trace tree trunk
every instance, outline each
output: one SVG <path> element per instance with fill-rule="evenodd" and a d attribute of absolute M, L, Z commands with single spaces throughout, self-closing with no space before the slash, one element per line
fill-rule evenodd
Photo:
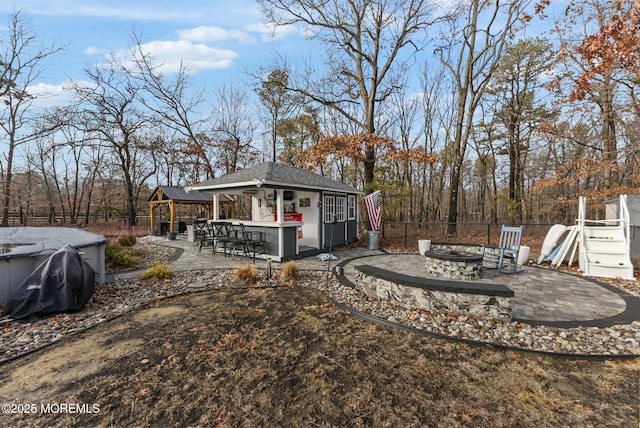
<path fill-rule="evenodd" d="M 457 235 L 458 205 L 458 201 L 460 182 L 460 178 L 461 162 L 455 161 L 450 172 L 450 184 L 449 207 L 447 222 L 448 222 L 447 229 L 447 236 L 451 237 Z"/>
<path fill-rule="evenodd" d="M 612 71 L 608 70 L 604 75 L 603 83 L 599 101 L 603 119 L 601 133 L 601 137 L 603 145 L 604 177 L 604 188 L 609 189 L 618 185 L 619 180 L 619 176 L 617 158 L 616 129 L 615 113 L 613 103 L 614 93 L 612 79 Z"/>
<path fill-rule="evenodd" d="M 0 226 L 5 227 L 9 227 L 9 221 L 11 197 L 12 169 L 15 145 L 14 141 L 15 141 L 14 135 L 9 135 L 9 147 L 8 151 L 7 158 L 6 170 L 4 178 L 3 195 L 3 203 L 2 220 Z"/>

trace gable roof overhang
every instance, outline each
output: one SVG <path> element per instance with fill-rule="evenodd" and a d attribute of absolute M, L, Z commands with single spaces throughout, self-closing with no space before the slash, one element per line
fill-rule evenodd
<path fill-rule="evenodd" d="M 212 201 L 210 195 L 204 194 L 197 192 L 187 192 L 184 187 L 166 186 L 157 186 L 157 187 L 148 199 L 148 202 L 167 203 L 170 201 L 182 203 L 190 203 L 195 204 L 202 203 L 206 204 Z"/>
<path fill-rule="evenodd" d="M 300 168 L 288 165 L 268 162 L 247 169 L 238 171 L 221 177 L 186 188 L 187 192 L 194 190 L 198 191 L 218 193 L 251 189 L 257 189 L 262 187 L 271 188 L 301 189 L 306 190 L 325 191 L 355 194 L 364 194 L 364 192 L 345 184 Z"/>

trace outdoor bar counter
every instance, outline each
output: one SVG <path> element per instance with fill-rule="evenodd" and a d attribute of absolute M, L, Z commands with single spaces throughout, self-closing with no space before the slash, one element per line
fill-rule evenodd
<path fill-rule="evenodd" d="M 227 220 L 209 220 L 217 223 L 227 222 L 236 225 L 242 223 L 248 232 L 258 231 L 262 233 L 266 243 L 265 250 L 266 256 L 277 262 L 293 259 L 299 254 L 299 229 L 305 223 L 296 221 L 286 221 L 282 222 L 266 221 L 245 221 L 233 219 Z M 266 257 L 260 254 L 256 254 L 256 257 Z"/>
<path fill-rule="evenodd" d="M 213 203 L 210 211 L 204 214 L 212 220 L 238 224 L 242 222 L 248 230 L 263 232 L 266 242 L 266 256 L 275 261 L 282 262 L 319 253 L 333 246 L 343 245 L 358 241 L 358 209 L 357 196 L 363 192 L 343 183 L 301 168 L 274 162 L 265 162 L 245 169 L 241 169 L 184 189 L 186 193 L 194 191 L 210 194 Z"/>

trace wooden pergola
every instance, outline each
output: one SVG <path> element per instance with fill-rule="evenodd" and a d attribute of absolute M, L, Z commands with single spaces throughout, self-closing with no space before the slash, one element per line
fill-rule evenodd
<path fill-rule="evenodd" d="M 202 207 L 207 213 L 209 217 L 213 211 L 213 200 L 210 194 L 201 193 L 195 189 L 187 193 L 183 187 L 163 186 L 158 186 L 151 195 L 149 199 L 150 209 L 150 224 L 151 230 L 155 230 L 154 217 L 154 210 L 160 206 L 164 205 L 168 205 L 170 214 L 169 227 L 169 232 L 175 232 L 175 227 L 176 213 L 180 205 L 197 205 Z"/>

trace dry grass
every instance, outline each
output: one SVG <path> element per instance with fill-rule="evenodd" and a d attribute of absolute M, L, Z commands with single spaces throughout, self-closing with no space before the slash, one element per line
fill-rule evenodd
<path fill-rule="evenodd" d="M 251 264 L 247 264 L 239 267 L 236 270 L 236 279 L 242 283 L 247 284 L 254 284 L 258 282 L 260 274 L 258 270 L 255 265 Z"/>
<path fill-rule="evenodd" d="M 230 426 L 423 427 L 477 427 L 638 426 L 638 396 L 640 362 L 597 362 L 569 361 L 457 344 L 375 325 L 354 317 L 330 304 L 319 291 L 293 286 L 285 291 L 280 288 L 220 290 L 177 297 L 126 315 L 38 352 L 5 365 L 0 373 L 0 402 L 31 403 L 98 403 L 101 411 L 95 414 L 0 414 L 0 425 L 28 427 L 141 426 Z M 24 373 L 29 373 L 29 382 L 25 384 Z M 50 373 L 56 373 L 55 382 L 51 382 Z"/>
<path fill-rule="evenodd" d="M 618 362 L 569 361 L 451 343 L 375 325 L 356 318 L 330 304 L 320 292 L 297 286 L 286 289 L 241 289 L 212 291 L 173 298 L 128 314 L 38 352 L 3 365 L 0 375 L 0 403 L 98 403 L 101 412 L 92 414 L 0 414 L 0 426 L 42 427 L 131 426 L 149 427 L 162 426 L 387 426 L 478 427 L 637 426 L 640 418 L 637 395 L 640 385 L 640 361 Z M 261 275 L 253 264 L 237 270 L 236 278 L 256 282 Z"/>
<path fill-rule="evenodd" d="M 134 247 L 137 242 L 137 238 L 133 235 L 126 234 L 121 236 L 117 239 L 117 243 L 124 247 Z"/>
<path fill-rule="evenodd" d="M 290 261 L 285 263 L 282 267 L 281 274 L 281 279 L 284 281 L 292 281 L 296 279 L 300 273 L 300 269 L 298 265 L 295 261 Z"/>

